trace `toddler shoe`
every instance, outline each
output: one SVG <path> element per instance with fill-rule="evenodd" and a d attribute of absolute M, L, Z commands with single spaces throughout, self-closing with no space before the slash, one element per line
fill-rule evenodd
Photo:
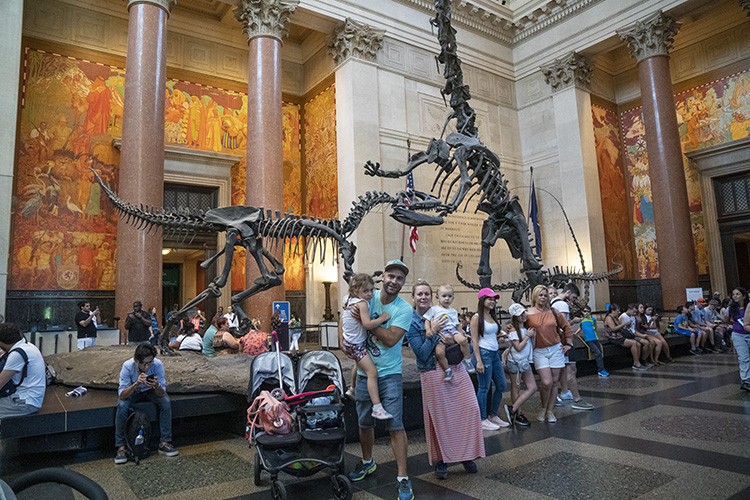
<path fill-rule="evenodd" d="M 463 362 L 465 366 L 468 373 L 471 374 L 476 373 L 476 370 L 471 360 L 469 359 L 463 359 Z"/>
<path fill-rule="evenodd" d="M 376 419 L 383 420 L 385 420 L 393 418 L 393 415 L 389 413 L 383 408 L 382 407 L 377 409 L 373 409 L 371 416 Z"/>
<path fill-rule="evenodd" d="M 449 369 L 445 370 L 444 379 L 442 379 L 446 382 L 448 382 L 452 380 L 453 376 L 453 371 L 451 368 L 447 368 Z"/>
<path fill-rule="evenodd" d="M 350 387 L 345 393 L 345 396 L 353 400 L 355 400 L 355 391 L 354 387 Z"/>

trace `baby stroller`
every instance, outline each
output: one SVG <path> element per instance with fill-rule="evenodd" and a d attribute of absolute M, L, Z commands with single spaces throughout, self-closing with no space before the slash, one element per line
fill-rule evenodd
<path fill-rule="evenodd" d="M 264 390 L 271 391 L 274 397 L 287 403 L 294 424 L 291 432 L 284 434 L 267 434 L 262 427 L 249 428 L 250 443 L 256 447 L 254 462 L 254 484 L 260 486 L 262 470 L 271 474 L 271 491 L 273 500 L 287 499 L 285 485 L 278 479 L 279 472 L 283 472 L 296 477 L 308 477 L 326 468 L 333 470 L 332 485 L 336 500 L 350 500 L 353 492 L 351 484 L 344 472 L 344 451 L 346 434 L 341 396 L 345 388 L 340 363 L 333 353 L 325 351 L 311 351 L 299 357 L 296 384 L 292 360 L 285 354 L 277 352 L 262 353 L 252 361 L 248 397 L 251 403 Z M 326 404 L 312 404 L 312 398 L 317 403 L 325 402 Z M 298 395 L 296 387 L 302 389 Z"/>

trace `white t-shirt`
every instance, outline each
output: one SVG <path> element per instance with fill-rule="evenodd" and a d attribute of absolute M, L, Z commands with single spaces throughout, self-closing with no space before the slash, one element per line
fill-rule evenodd
<path fill-rule="evenodd" d="M 653 316 L 645 315 L 646 321 L 646 325 L 643 326 L 645 327 L 652 322 Z M 654 332 L 658 333 L 658 329 L 656 328 L 651 328 L 646 331 L 653 332 Z"/>
<path fill-rule="evenodd" d="M 520 352 L 515 350 L 515 347 L 509 347 L 514 350 L 508 355 L 511 356 L 511 355 L 517 360 L 521 360 L 525 357 L 528 358 L 529 362 L 533 364 L 533 343 L 530 339 Z M 511 341 L 516 340 L 522 341 L 527 335 L 527 328 L 521 328 L 521 334 L 520 338 L 516 330 L 512 330 L 508 335 L 508 339 Z"/>
<path fill-rule="evenodd" d="M 239 327 L 239 323 L 237 315 L 234 313 L 226 313 L 223 317 L 227 319 L 229 327 L 232 328 L 232 327 L 237 328 Z"/>
<path fill-rule="evenodd" d="M 635 316 L 630 316 L 625 312 L 620 315 L 619 319 L 621 324 L 626 322 L 630 324 L 630 328 L 632 332 L 635 332 L 636 321 Z"/>
<path fill-rule="evenodd" d="M 493 351 L 499 351 L 499 346 L 497 338 L 498 327 L 497 323 L 484 321 L 484 335 L 479 337 L 478 343 L 478 347 L 488 350 Z"/>
<path fill-rule="evenodd" d="M 442 316 L 446 316 L 448 320 L 446 327 L 443 332 L 453 334 L 459 324 L 458 314 L 456 309 L 450 308 L 445 308 L 439 305 L 434 305 L 423 315 L 423 319 L 433 322 L 440 318 Z"/>
<path fill-rule="evenodd" d="M 190 336 L 181 335 L 177 337 L 176 341 L 180 342 L 180 346 L 179 350 L 202 351 L 203 347 L 203 341 L 201 336 L 197 334 L 194 334 Z"/>
<path fill-rule="evenodd" d="M 561 299 L 555 298 L 551 304 L 551 307 L 555 309 L 559 312 L 564 316 L 566 320 L 570 320 L 570 311 L 569 304 L 565 300 Z"/>
<path fill-rule="evenodd" d="M 361 322 L 354 318 L 349 308 L 351 306 L 360 302 L 367 302 L 363 299 L 355 297 L 353 298 L 347 298 L 346 305 L 342 314 L 342 324 L 343 336 L 346 341 L 352 345 L 356 345 L 364 343 L 367 337 L 367 331 Z"/>
<path fill-rule="evenodd" d="M 26 404 L 39 408 L 41 408 L 46 390 L 46 383 L 45 364 L 42 355 L 36 346 L 26 342 L 24 339 L 14 344 L 11 349 L 21 348 L 26 352 L 28 359 L 27 374 L 20 386 L 17 387 L 16 394 L 22 399 L 24 399 Z M 12 381 L 16 384 L 20 383 L 24 362 L 22 355 L 17 352 L 10 352 L 10 353 L 3 369 L 18 371 L 18 373 L 12 377 Z"/>

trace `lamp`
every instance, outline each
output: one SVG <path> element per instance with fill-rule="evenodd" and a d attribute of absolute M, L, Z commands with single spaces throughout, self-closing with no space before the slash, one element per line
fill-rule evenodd
<path fill-rule="evenodd" d="M 323 321 L 329 322 L 333 321 L 334 317 L 332 313 L 330 294 L 330 291 L 332 283 L 331 281 L 324 281 L 323 283 L 325 290 L 325 306 L 323 318 Z"/>
<path fill-rule="evenodd" d="M 170 253 L 171 249 L 169 248 L 163 248 L 162 251 L 162 255 L 166 256 L 167 255 Z"/>

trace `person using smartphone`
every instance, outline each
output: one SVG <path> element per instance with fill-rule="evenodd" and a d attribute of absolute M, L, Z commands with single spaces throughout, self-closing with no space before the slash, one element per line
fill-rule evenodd
<path fill-rule="evenodd" d="M 127 345 L 136 346 L 140 344 L 149 342 L 151 322 L 151 317 L 149 313 L 143 310 L 141 301 L 135 301 L 133 304 L 133 311 L 128 313 L 125 323 L 125 329 L 127 332 L 126 339 Z"/>
<path fill-rule="evenodd" d="M 76 314 L 74 319 L 76 324 L 78 336 L 77 345 L 78 351 L 96 344 L 97 333 L 96 324 L 101 322 L 100 314 L 98 306 L 92 311 L 90 301 L 80 301 L 78 304 L 79 310 Z"/>

